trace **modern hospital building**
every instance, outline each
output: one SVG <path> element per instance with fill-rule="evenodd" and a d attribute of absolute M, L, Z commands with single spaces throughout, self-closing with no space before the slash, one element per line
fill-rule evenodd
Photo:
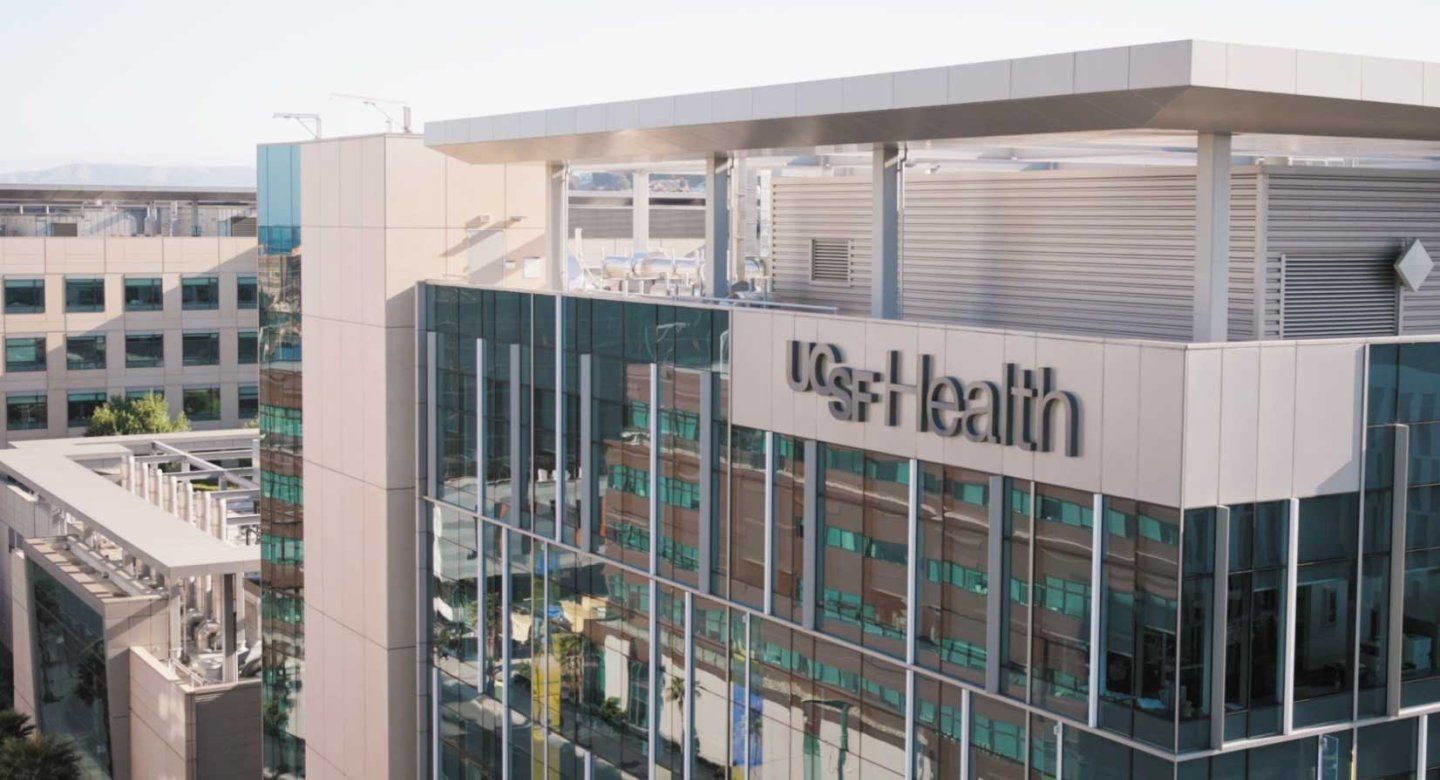
<path fill-rule="evenodd" d="M 261 514 L 266 774 L 273 777 L 356 778 L 1171 778 L 1393 778 L 1440 777 L 1440 282 L 1428 253 L 1440 249 L 1440 64 L 1188 41 L 434 122 L 419 136 L 385 134 L 259 148 Z"/>

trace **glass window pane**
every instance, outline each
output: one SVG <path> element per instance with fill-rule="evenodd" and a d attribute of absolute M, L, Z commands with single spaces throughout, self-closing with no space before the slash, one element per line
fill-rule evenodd
<path fill-rule="evenodd" d="M 258 363 L 258 340 L 257 331 L 251 330 L 242 330 L 237 332 L 237 363 L 241 365 L 252 365 Z"/>
<path fill-rule="evenodd" d="M 4 310 L 6 314 L 22 314 L 43 313 L 45 309 L 44 290 L 44 279 L 15 279 L 5 278 L 4 283 Z"/>
<path fill-rule="evenodd" d="M 1359 510 L 1358 494 L 1351 493 L 1303 499 L 1300 503 L 1300 530 L 1295 622 L 1294 723 L 1296 727 L 1347 720 L 1352 716 L 1354 631 Z"/>
<path fill-rule="evenodd" d="M 46 396 L 38 394 L 30 395 L 9 394 L 6 399 L 7 407 L 7 429 L 12 430 L 29 430 L 44 429 L 48 427 L 48 406 Z"/>
<path fill-rule="evenodd" d="M 253 274 L 242 274 L 237 276 L 237 309 L 256 309 L 258 305 L 258 293 L 257 276 Z"/>
<path fill-rule="evenodd" d="M 1233 739 L 1277 733 L 1280 729 L 1285 625 L 1285 554 L 1288 531 L 1289 501 L 1279 501 L 1231 507 L 1230 525 L 1231 564 L 1228 586 L 1226 682 L 1226 738 Z"/>
<path fill-rule="evenodd" d="M 219 365 L 220 355 L 219 332 L 185 332 L 182 336 L 182 365 L 187 366 L 210 366 Z"/>
<path fill-rule="evenodd" d="M 1093 494 L 1046 485 L 1035 486 L 1035 540 L 1032 606 L 1034 610 L 1031 703 L 1082 720 L 1088 713 L 1089 643 L 1092 609 L 1091 555 L 1094 529 Z"/>
<path fill-rule="evenodd" d="M 155 333 L 151 334 L 126 334 L 125 340 L 126 360 L 126 368 L 145 368 L 160 367 L 164 365 L 164 351 L 163 334 Z"/>
<path fill-rule="evenodd" d="M 66 364 L 67 370 L 73 371 L 86 370 L 102 370 L 106 368 L 106 336 L 102 334 L 89 336 L 68 336 L 66 340 L 66 347 L 67 357 Z"/>
<path fill-rule="evenodd" d="M 917 663 L 978 684 L 984 681 L 987 657 L 986 626 L 988 593 L 989 475 L 957 467 L 923 464 L 921 502 L 919 509 L 919 619 L 917 639 Z"/>
<path fill-rule="evenodd" d="M 100 312 L 105 308 L 104 282 L 103 278 L 67 278 L 65 280 L 65 309 L 67 313 Z"/>
<path fill-rule="evenodd" d="M 46 370 L 46 350 L 45 337 L 6 337 L 5 342 L 6 349 L 5 362 L 5 369 L 7 373 L 27 372 L 42 372 Z"/>
<path fill-rule="evenodd" d="M 1175 671 L 1180 535 L 1178 511 L 1165 507 L 1106 497 L 1104 507 L 1102 578 L 1103 584 L 1100 685 L 1098 718 L 1101 726 L 1165 748 L 1173 747 L 1176 710 L 1169 693 L 1175 689 Z"/>
<path fill-rule="evenodd" d="M 220 419 L 220 388 L 216 387 L 184 388 L 182 407 L 185 414 L 191 421 L 211 421 Z"/>
<path fill-rule="evenodd" d="M 70 427 L 81 427 L 87 425 L 94 410 L 104 404 L 106 400 L 104 391 L 69 391 L 67 401 L 67 407 L 68 423 Z"/>
<path fill-rule="evenodd" d="M 242 420 L 252 420 L 258 417 L 259 411 L 259 389 L 257 384 L 243 384 L 238 386 L 238 417 Z"/>
<path fill-rule="evenodd" d="M 163 286 L 162 279 L 158 277 L 126 277 L 124 281 L 124 307 L 126 312 L 159 311 L 163 309 Z"/>
<path fill-rule="evenodd" d="M 219 280 L 217 276 L 185 277 L 181 283 L 181 298 L 183 310 L 214 310 L 219 308 Z"/>

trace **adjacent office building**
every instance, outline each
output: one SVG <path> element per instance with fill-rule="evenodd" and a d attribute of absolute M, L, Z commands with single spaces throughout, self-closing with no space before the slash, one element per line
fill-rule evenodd
<path fill-rule="evenodd" d="M 258 512 L 254 467 L 257 436 L 253 430 L 17 442 L 0 453 L 0 513 L 8 542 L 0 573 L 0 655 L 5 662 L 8 705 L 31 717 L 40 732 L 72 743 L 86 778 L 253 778 L 260 772 L 260 693 Z"/>
<path fill-rule="evenodd" d="M 267 771 L 321 777 L 872 777 L 1063 778 L 1410 777 L 1440 769 L 1433 553 L 1435 472 L 1430 429 L 1440 414 L 1440 295 L 1428 249 L 1440 244 L 1440 65 L 1205 42 L 1179 42 L 432 123 L 424 136 L 342 139 L 261 150 L 285 156 L 286 256 L 305 257 L 291 339 L 306 418 L 287 538 L 305 539 L 287 572 L 303 586 L 286 630 L 303 637 L 303 681 L 265 695 L 293 697 L 304 731 L 274 732 L 290 751 Z M 570 228 L 574 184 L 611 176 L 685 175 L 703 183 L 703 244 L 659 247 L 636 228 L 629 247 L 595 247 Z M 296 466 L 263 450 L 262 480 Z"/>
<path fill-rule="evenodd" d="M 5 399 L 5 420 L 0 442 L 71 435 L 83 429 L 91 411 L 109 396 L 155 393 L 165 396 L 173 412 L 185 411 L 197 429 L 235 427 L 258 411 L 257 360 L 258 318 L 254 190 L 241 188 L 174 188 L 0 185 L 0 266 L 3 270 L 3 310 L 0 314 L 0 336 L 4 341 L 4 364 L 0 371 L 0 389 Z"/>

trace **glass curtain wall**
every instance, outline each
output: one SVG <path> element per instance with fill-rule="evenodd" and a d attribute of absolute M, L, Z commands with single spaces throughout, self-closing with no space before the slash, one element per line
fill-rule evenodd
<path fill-rule="evenodd" d="M 1179 513 L 1173 509 L 1124 499 L 1106 498 L 1103 512 L 1102 607 L 1098 719 L 1100 726 L 1161 747 L 1173 749 L 1176 711 L 1171 693 L 1175 690 L 1179 591 L 1180 535 Z"/>
<path fill-rule="evenodd" d="M 263 765 L 265 777 L 305 777 L 305 723 L 303 699 L 305 668 L 303 569 L 303 535 L 301 331 L 300 158 L 297 145 L 267 145 L 258 148 L 257 167 L 258 200 L 259 384 L 261 564 L 261 602 Z M 138 308 L 159 308 L 160 279 L 126 280 L 127 311 L 131 309 L 131 282 L 147 282 L 134 297 Z"/>
<path fill-rule="evenodd" d="M 1223 690 L 1227 741 L 1280 733 L 1286 625 L 1295 624 L 1294 723 L 1298 729 L 1346 720 L 1355 695 L 1383 689 L 1384 580 L 1388 564 L 1388 481 L 1367 479 L 1366 492 L 1186 511 L 951 467 L 733 426 L 719 413 L 726 403 L 723 312 L 592 299 L 563 302 L 565 343 L 555 342 L 552 297 L 465 289 L 428 297 L 436 340 L 436 494 L 446 507 L 433 515 L 432 630 L 445 776 L 580 776 L 588 765 L 600 777 L 796 777 L 954 777 L 966 755 L 971 778 L 1286 777 L 1319 770 L 1366 777 L 1389 778 L 1419 755 L 1384 745 L 1416 742 L 1418 725 L 1362 730 L 1352 752 L 1349 730 L 1174 764 L 1142 747 L 1183 753 L 1211 747 L 1211 693 Z M 1421 696 L 1430 679 L 1424 570 L 1437 476 L 1423 422 L 1414 424 L 1411 437 L 1404 668 L 1407 696 Z M 1217 535 L 1228 516 L 1227 578 L 1217 583 Z M 994 584 L 1001 652 L 990 658 L 987 627 Z M 1384 473 L 1374 462 L 1386 424 L 1371 427 L 1367 473 Z M 1216 681 L 1216 632 L 1224 628 L 1224 675 Z M 1297 580 L 1294 616 L 1286 616 L 1286 577 Z M 988 672 L 998 673 L 1001 700 L 983 691 Z M 1116 741 L 1084 726 L 1094 696 L 1099 727 Z M 1395 395 L 1400 396 L 1403 350 L 1395 351 Z M 915 666 L 903 666 L 912 618 Z M 553 377 L 556 349 L 567 371 L 563 383 Z M 592 483 L 581 484 L 580 461 L 592 461 Z M 1226 605 L 1226 626 L 1214 625 L 1217 599 Z M 486 340 L 485 360 L 476 366 L 474 340 Z M 565 422 L 562 454 L 555 447 L 557 421 Z M 915 560 L 907 536 L 915 512 Z M 1286 570 L 1292 540 L 1297 569 Z"/>

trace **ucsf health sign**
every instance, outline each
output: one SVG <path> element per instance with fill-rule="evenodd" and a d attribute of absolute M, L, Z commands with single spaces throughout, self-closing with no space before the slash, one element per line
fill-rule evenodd
<path fill-rule="evenodd" d="M 902 400 L 908 396 L 915 401 L 917 430 L 945 437 L 961 436 L 978 443 L 996 443 L 1031 451 L 1052 452 L 1058 435 L 1063 432 L 1065 456 L 1078 457 L 1082 406 L 1075 394 L 1055 388 L 1055 373 L 1052 368 L 1020 369 L 1013 363 L 1005 363 L 1001 382 L 979 379 L 966 382 L 954 376 L 933 376 L 932 356 L 920 353 L 910 374 L 906 375 L 900 351 L 889 350 L 884 372 L 847 366 L 841 349 L 835 344 L 791 340 L 788 344 L 787 383 L 795 392 L 814 392 L 829 399 L 826 406 L 836 420 L 866 423 L 874 407 L 882 407 L 886 426 L 900 426 Z M 1057 428 L 1057 417 L 1064 423 Z"/>

